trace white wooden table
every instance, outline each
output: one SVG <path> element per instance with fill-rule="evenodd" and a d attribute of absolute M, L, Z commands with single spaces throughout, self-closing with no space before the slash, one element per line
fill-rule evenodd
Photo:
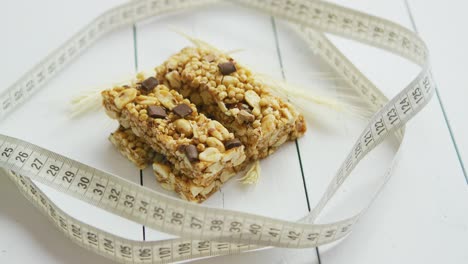
<path fill-rule="evenodd" d="M 234 256 L 201 260 L 196 263 L 338 263 L 465 263 L 468 259 L 468 184 L 462 165 L 468 158 L 467 126 L 464 118 L 468 110 L 464 100 L 468 94 L 460 77 L 464 74 L 461 59 L 468 59 L 465 49 L 468 38 L 459 31 L 468 20 L 462 12 L 468 5 L 456 0 L 449 1 L 456 6 L 419 0 L 375 1 L 368 0 L 354 1 L 336 0 L 335 2 L 395 21 L 412 29 L 416 26 L 432 52 L 434 75 L 445 109 L 445 114 L 437 97 L 408 126 L 400 162 L 393 177 L 348 238 L 336 245 L 304 250 L 271 249 Z M 117 126 L 100 112 L 71 120 L 67 115 L 69 99 L 81 90 L 108 83 L 139 70 L 153 67 L 189 43 L 171 30 L 171 26 L 225 50 L 245 49 L 234 56 L 256 70 L 329 96 L 337 96 L 337 88 L 340 84 L 331 71 L 310 52 L 307 47 L 285 22 L 231 3 L 223 3 L 187 12 L 158 17 L 112 33 L 93 46 L 74 63 L 19 109 L 0 123 L 0 132 L 21 138 L 99 168 L 161 191 L 150 170 L 144 170 L 142 174 L 111 147 L 105 138 Z M 239 210 L 291 220 L 299 219 L 317 202 L 330 179 L 365 123 L 342 113 L 322 112 L 330 121 L 318 118 L 309 123 L 309 132 L 296 143 L 288 143 L 277 153 L 262 162 L 262 178 L 256 186 L 242 186 L 235 180 L 231 181 L 204 204 L 211 206 Z M 66 2 L 55 0 L 31 1 L 22 0 L 2 3 L 0 54 L 0 89 L 5 89 L 32 65 L 97 15 L 124 0 Z M 88 253 L 60 235 L 15 189 L 5 177 L 0 177 L 0 263 L 112 263 L 102 257 Z M 401 59 L 359 44 L 333 38 L 335 42 L 355 64 L 390 97 L 405 85 L 416 72 L 415 68 Z M 366 161 L 359 169 L 319 221 L 336 220 L 350 215 L 362 206 L 374 189 L 372 178 L 382 174 L 391 159 L 393 145 L 389 141 Z M 171 237 L 114 216 L 44 187 L 47 194 L 72 216 L 91 223 L 105 230 L 132 239 L 158 240 Z"/>

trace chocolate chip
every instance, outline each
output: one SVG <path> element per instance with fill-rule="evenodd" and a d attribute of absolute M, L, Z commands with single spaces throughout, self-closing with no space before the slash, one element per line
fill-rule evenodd
<path fill-rule="evenodd" d="M 148 79 L 144 80 L 141 84 L 141 89 L 142 89 L 147 92 L 149 92 L 153 90 L 159 83 L 157 79 L 153 77 L 149 77 Z"/>
<path fill-rule="evenodd" d="M 220 71 L 223 75 L 227 75 L 231 73 L 236 72 L 236 68 L 233 62 L 224 62 L 226 63 L 222 63 L 218 64 Z"/>
<path fill-rule="evenodd" d="M 193 162 L 198 160 L 198 151 L 196 147 L 197 146 L 191 145 L 186 145 L 184 150 L 187 157 L 190 162 Z"/>
<path fill-rule="evenodd" d="M 236 138 L 236 139 L 229 140 L 225 142 L 225 148 L 228 149 L 229 149 L 237 147 L 242 146 L 242 144 L 240 140 Z"/>
<path fill-rule="evenodd" d="M 207 55 L 203 57 L 204 59 L 205 60 L 209 62 L 211 62 L 215 61 L 216 57 L 212 54 L 208 54 L 210 55 Z"/>
<path fill-rule="evenodd" d="M 167 114 L 164 108 L 160 106 L 150 105 L 152 106 L 148 106 L 147 111 L 149 116 L 153 118 L 163 118 L 167 117 Z"/>
<path fill-rule="evenodd" d="M 190 106 L 189 106 L 186 104 L 180 104 L 173 108 L 173 112 L 178 115 L 182 117 L 184 117 L 192 113 L 193 111 Z"/>

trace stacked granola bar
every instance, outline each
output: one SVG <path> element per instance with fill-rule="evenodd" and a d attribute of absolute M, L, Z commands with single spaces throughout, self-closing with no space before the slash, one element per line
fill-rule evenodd
<path fill-rule="evenodd" d="M 136 136 L 131 129 L 127 129 L 121 126 L 109 136 L 109 140 L 115 145 L 122 155 L 129 159 L 132 162 L 140 169 L 144 169 L 147 165 L 152 163 L 155 158 L 157 153 L 142 139 Z"/>
<path fill-rule="evenodd" d="M 162 155 L 156 152 L 141 138 L 136 136 L 131 129 L 127 129 L 121 126 L 109 137 L 110 141 L 119 149 L 121 153 L 141 169 L 145 168 L 149 164 L 153 164 L 152 166 L 157 180 L 160 182 L 162 187 L 168 190 L 175 191 L 184 199 L 190 201 L 199 202 L 203 201 L 212 194 L 217 191 L 222 184 L 235 174 L 229 170 L 222 172 L 219 178 L 206 185 L 197 184 L 192 178 L 177 173 L 172 164 Z M 138 146 L 147 146 L 143 148 Z"/>
<path fill-rule="evenodd" d="M 306 129 L 304 118 L 293 106 L 280 98 L 271 94 L 268 88 L 254 78 L 252 72 L 235 61 L 227 55 L 214 49 L 205 49 L 188 47 L 183 49 L 180 53 L 174 55 L 156 69 L 156 77 L 158 81 L 178 91 L 186 98 L 199 107 L 200 111 L 217 120 L 236 135 L 246 147 L 247 160 L 256 160 L 267 156 L 272 153 L 287 140 L 293 140 L 304 133 Z"/>
<path fill-rule="evenodd" d="M 304 134 L 306 128 L 303 116 L 295 110 L 292 105 L 271 94 L 267 87 L 257 81 L 249 70 L 237 63 L 227 55 L 216 50 L 196 47 L 184 49 L 171 57 L 163 64 L 156 68 L 156 75 L 147 78 L 141 75 L 137 76 L 138 80 L 128 85 L 115 87 L 102 92 L 104 106 L 108 115 L 120 122 L 120 128 L 109 137 L 122 154 L 141 168 L 152 162 L 157 180 L 167 189 L 174 190 L 188 201 L 202 202 L 213 193 L 226 181 L 253 161 L 268 156 L 287 140 L 293 140 Z"/>

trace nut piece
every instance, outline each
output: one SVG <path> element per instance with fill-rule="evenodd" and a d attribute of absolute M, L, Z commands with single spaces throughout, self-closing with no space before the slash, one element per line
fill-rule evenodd
<path fill-rule="evenodd" d="M 204 196 L 205 196 L 211 192 L 214 188 L 216 184 L 216 181 L 213 181 L 209 186 L 204 188 L 204 189 L 200 194 Z"/>
<path fill-rule="evenodd" d="M 222 125 L 217 121 L 214 120 L 210 122 L 208 126 L 208 130 L 209 134 L 213 136 L 222 141 L 225 139 L 227 139 L 229 136 L 229 131 Z"/>
<path fill-rule="evenodd" d="M 227 114 L 229 113 L 230 114 L 229 110 L 226 106 L 222 101 L 219 101 L 217 104 L 221 111 Z"/>
<path fill-rule="evenodd" d="M 129 88 L 131 89 L 126 89 L 120 92 L 116 98 L 114 99 L 114 103 L 118 109 L 123 109 L 125 106 L 126 105 L 131 102 L 136 98 L 137 94 L 137 90 L 133 88 Z"/>
<path fill-rule="evenodd" d="M 278 140 L 273 144 L 273 147 L 278 147 L 283 144 L 287 140 L 289 135 L 285 134 L 287 135 L 285 135 Z"/>
<path fill-rule="evenodd" d="M 120 115 L 120 114 L 114 111 L 111 111 L 106 108 L 105 109 L 105 113 L 112 119 L 118 119 Z"/>
<path fill-rule="evenodd" d="M 275 116 L 271 114 L 268 115 L 264 117 L 263 118 L 261 122 L 262 124 L 262 130 L 267 133 L 272 132 L 275 128 L 276 127 L 275 122 Z"/>
<path fill-rule="evenodd" d="M 230 76 L 224 76 L 222 83 L 227 87 L 228 86 L 232 84 L 233 85 L 237 84 L 239 81 L 236 77 Z"/>
<path fill-rule="evenodd" d="M 211 177 L 215 174 L 217 174 L 223 170 L 223 168 L 225 168 L 224 164 L 220 162 L 214 162 L 216 163 L 212 163 L 212 165 L 208 166 L 205 170 L 205 175 L 203 177 L 205 178 L 206 175 L 206 178 Z"/>
<path fill-rule="evenodd" d="M 171 88 L 175 89 L 179 89 L 181 87 L 181 83 L 180 76 L 178 72 L 179 71 L 171 71 L 165 75 L 165 77 L 169 82 L 171 86 Z"/>
<path fill-rule="evenodd" d="M 289 120 L 293 120 L 293 117 L 289 110 L 286 108 L 281 108 L 280 111 L 283 116 Z"/>
<path fill-rule="evenodd" d="M 192 136 L 192 128 L 189 121 L 185 119 L 179 119 L 175 121 L 174 124 L 178 133 L 183 134 L 185 134 L 186 137 L 188 137 Z"/>
<path fill-rule="evenodd" d="M 219 161 L 222 157 L 222 155 L 218 149 L 213 147 L 208 147 L 201 154 L 200 152 L 199 159 L 202 161 L 211 162 L 215 162 Z"/>
<path fill-rule="evenodd" d="M 245 110 L 241 110 L 238 114 L 238 119 L 242 122 L 253 122 L 255 120 L 255 116 L 247 111 Z"/>
<path fill-rule="evenodd" d="M 176 104 L 177 102 L 174 97 L 169 91 L 165 90 L 158 90 L 155 94 L 156 97 L 162 105 L 168 109 L 172 109 Z"/>
<path fill-rule="evenodd" d="M 240 140 L 236 138 L 231 140 L 226 141 L 225 146 L 226 149 L 231 149 L 237 147 L 242 146 L 242 144 Z"/>
<path fill-rule="evenodd" d="M 170 171 L 171 171 L 169 166 L 166 165 L 161 163 L 156 162 L 154 163 L 153 164 L 153 170 L 159 175 L 163 178 L 168 179 L 169 177 Z"/>
<path fill-rule="evenodd" d="M 236 166 L 241 164 L 246 158 L 245 154 L 244 156 L 244 151 L 243 147 L 239 147 L 241 148 L 235 148 L 228 150 L 224 153 L 224 158 L 223 156 L 222 162 L 231 162 L 233 166 Z"/>
<path fill-rule="evenodd" d="M 221 174 L 220 179 L 222 183 L 223 183 L 230 179 L 231 177 L 235 175 L 236 174 L 230 171 L 225 171 Z"/>
<path fill-rule="evenodd" d="M 245 99 L 249 105 L 253 107 L 254 108 L 259 108 L 260 106 L 260 96 L 259 98 L 258 94 L 251 90 L 245 92 Z"/>
<path fill-rule="evenodd" d="M 222 142 L 216 138 L 214 137 L 208 137 L 206 141 L 206 143 L 209 147 L 213 147 L 218 149 L 220 152 L 224 152 L 225 150 L 225 148 Z"/>
<path fill-rule="evenodd" d="M 157 102 L 156 98 L 143 95 L 139 95 L 135 100 L 135 101 L 137 104 L 148 105 L 155 105 Z"/>

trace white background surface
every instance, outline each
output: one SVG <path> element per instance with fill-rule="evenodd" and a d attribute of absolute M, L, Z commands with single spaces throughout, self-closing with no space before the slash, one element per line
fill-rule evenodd
<path fill-rule="evenodd" d="M 409 11 L 404 1 L 340 1 L 335 2 L 395 21 L 412 29 L 411 12 L 418 30 L 429 45 L 435 77 L 461 155 L 459 159 L 440 105 L 436 97 L 408 126 L 400 162 L 391 180 L 349 237 L 337 245 L 316 249 L 298 250 L 276 249 L 198 261 L 197 263 L 320 263 L 466 263 L 468 256 L 468 187 L 460 162 L 468 159 L 468 141 L 465 137 L 468 128 L 463 119 L 468 110 L 465 103 L 466 83 L 462 81 L 463 72 L 462 59 L 468 59 L 464 48 L 468 45 L 460 26 L 467 23 L 462 1 L 449 1 L 456 6 L 409 0 Z M 103 38 L 29 101 L 0 124 L 0 132 L 27 140 L 106 171 L 140 182 L 140 173 L 111 147 L 105 137 L 117 126 L 100 112 L 72 120 L 66 114 L 70 98 L 79 91 L 118 79 L 139 70 L 153 67 L 189 43 L 172 31 L 171 27 L 207 41 L 224 50 L 245 49 L 233 56 L 258 71 L 329 96 L 337 96 L 340 83 L 323 63 L 311 54 L 307 47 L 285 22 L 229 3 L 224 3 L 194 11 L 156 18 L 122 29 Z M 262 177 L 257 186 L 240 186 L 234 179 L 205 203 L 211 206 L 240 210 L 291 220 L 297 219 L 308 213 L 308 204 L 313 207 L 364 124 L 343 113 L 319 112 L 332 120 L 327 122 L 318 118 L 309 123 L 309 132 L 295 144 L 288 143 L 277 153 L 262 162 Z M 10 2 L 1 7 L 6 11 L 0 19 L 2 38 L 0 45 L 0 89 L 5 89 L 31 66 L 99 13 L 123 1 L 119 0 L 66 2 L 55 0 Z M 43 216 L 30 206 L 4 177 L 0 177 L 0 263 L 112 263 L 102 257 L 89 254 L 60 235 Z M 359 68 L 389 96 L 393 95 L 405 85 L 416 72 L 414 67 L 403 60 L 352 42 L 335 39 L 333 40 Z M 355 212 L 373 189 L 372 178 L 380 175 L 389 163 L 393 149 L 392 144 L 387 142 L 353 174 L 353 180 L 343 188 L 337 200 L 319 221 L 335 220 Z M 47 194 L 71 215 L 122 236 L 140 240 L 144 237 L 142 226 L 108 214 L 45 188 Z M 150 169 L 143 172 L 143 184 L 150 188 L 158 188 Z M 169 236 L 147 229 L 144 236 L 148 240 L 158 240 Z M 301 157 L 303 173 L 300 166 L 298 152 Z"/>

